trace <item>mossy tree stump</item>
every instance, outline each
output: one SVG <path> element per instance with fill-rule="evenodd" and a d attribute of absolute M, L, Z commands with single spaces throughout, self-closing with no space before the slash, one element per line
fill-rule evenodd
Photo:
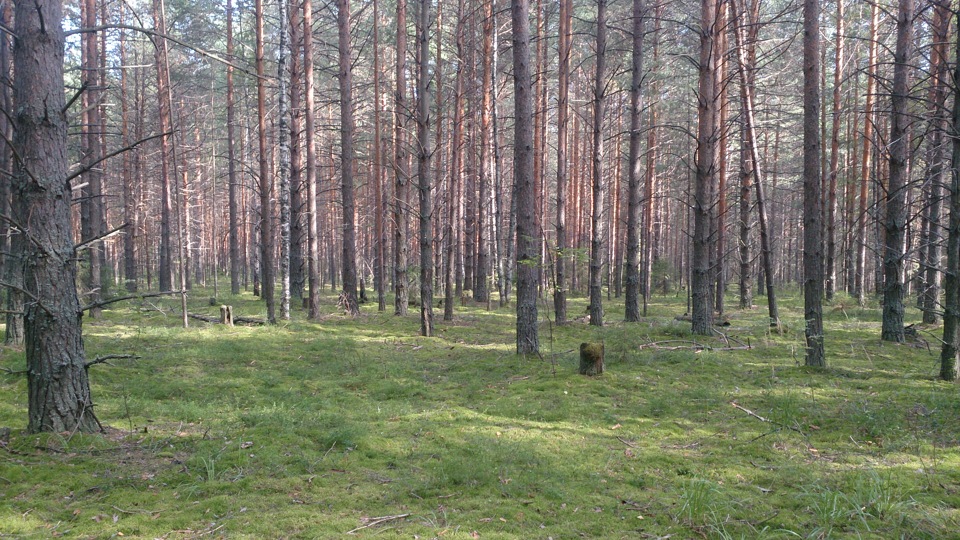
<path fill-rule="evenodd" d="M 589 343 L 585 342 L 580 344 L 580 358 L 579 373 L 583 375 L 593 376 L 602 374 L 604 369 L 604 347 L 603 343 Z"/>

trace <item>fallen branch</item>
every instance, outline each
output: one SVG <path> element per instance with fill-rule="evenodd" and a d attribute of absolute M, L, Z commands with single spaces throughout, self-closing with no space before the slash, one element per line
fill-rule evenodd
<path fill-rule="evenodd" d="M 344 534 L 353 534 L 358 531 L 379 525 L 391 521 L 402 519 L 410 516 L 412 514 L 406 513 L 397 515 L 372 518 L 367 518 L 369 522 L 361 526 L 349 531 Z"/>
<path fill-rule="evenodd" d="M 109 363 L 109 360 L 118 359 L 132 359 L 134 360 L 142 358 L 140 356 L 129 354 L 110 354 L 103 356 L 98 356 L 93 360 L 85 363 L 84 368 L 86 369 L 94 365 L 101 364 L 114 365 Z"/>
<path fill-rule="evenodd" d="M 178 290 L 168 291 L 131 295 L 113 298 L 89 304 L 81 307 L 80 312 L 84 312 L 94 308 L 103 307 L 110 304 L 128 300 L 140 300 L 150 298 L 178 294 L 182 292 Z"/>
<path fill-rule="evenodd" d="M 0 372 L 2 372 L 8 375 L 20 375 L 25 374 L 29 371 L 27 370 L 12 370 L 8 368 L 2 367 L 0 367 Z"/>
<path fill-rule="evenodd" d="M 188 312 L 187 314 L 189 318 L 215 324 L 219 324 L 222 322 L 219 318 Z M 266 323 L 264 320 L 260 319 L 245 317 L 234 317 L 233 319 L 234 323 L 238 323 L 256 325 L 265 325 Z"/>
<path fill-rule="evenodd" d="M 770 423 L 778 427 L 778 430 L 783 429 L 789 429 L 798 433 L 805 438 L 808 436 L 798 427 L 786 425 L 769 419 L 759 415 L 756 413 L 740 405 L 735 401 L 731 402 L 732 406 L 761 421 L 761 422 Z M 761 437 L 771 434 L 768 433 L 761 436 Z"/>

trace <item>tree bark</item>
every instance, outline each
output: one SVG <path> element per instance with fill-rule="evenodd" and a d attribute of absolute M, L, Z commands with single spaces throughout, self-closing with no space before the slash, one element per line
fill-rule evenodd
<path fill-rule="evenodd" d="M 569 102 L 570 68 L 572 33 L 571 29 L 572 9 L 572 0 L 560 0 L 558 52 L 559 52 L 557 117 L 557 170 L 556 193 L 556 250 L 554 302 L 555 322 L 559 325 L 565 324 L 567 319 L 566 295 L 567 291 L 567 231 L 566 220 L 567 190 L 569 138 Z"/>
<path fill-rule="evenodd" d="M 606 0 L 597 0 L 596 41 L 596 68 L 594 86 L 593 134 L 591 232 L 590 267 L 589 281 L 590 285 L 590 324 L 594 326 L 603 326 L 602 288 L 603 240 L 604 185 L 603 170 L 604 149 L 603 142 L 603 119 L 605 106 Z"/>
<path fill-rule="evenodd" d="M 76 272 L 74 246 L 71 240 L 70 184 L 66 182 L 68 165 L 63 69 L 64 47 L 61 4 L 54 0 L 38 0 L 30 4 L 16 3 L 15 26 L 17 45 L 14 49 L 14 100 L 15 104 L 13 148 L 17 159 L 13 180 L 14 217 L 30 238 L 21 242 L 24 289 L 33 295 L 25 305 L 25 348 L 27 364 L 29 432 L 99 431 L 101 427 L 94 413 L 85 361 L 79 304 L 75 286 Z"/>
<path fill-rule="evenodd" d="M 355 124 L 353 114 L 352 83 L 352 61 L 350 51 L 350 0 L 338 0 L 338 42 L 339 64 L 340 110 L 341 154 L 341 184 L 343 236 L 342 241 L 342 280 L 344 308 L 350 316 L 359 316 L 359 306 L 357 296 L 357 274 L 356 251 L 354 173 L 355 164 L 354 141 Z"/>
<path fill-rule="evenodd" d="M 936 324 L 939 320 L 941 283 L 942 235 L 941 215 L 943 203 L 945 176 L 948 172 L 944 162 L 946 150 L 945 135 L 948 129 L 947 102 L 949 70 L 948 43 L 950 22 L 949 3 L 939 2 L 934 9 L 933 42 L 931 49 L 931 89 L 929 150 L 927 168 L 928 195 L 926 205 L 928 209 L 926 216 L 927 234 L 923 236 L 926 244 L 921 244 L 920 249 L 924 254 L 920 271 L 924 273 L 920 293 L 923 322 L 927 324 Z"/>
<path fill-rule="evenodd" d="M 805 335 L 806 343 L 805 365 L 821 367 L 826 366 L 823 345 L 822 303 L 824 280 L 823 253 L 821 217 L 822 198 L 821 191 L 820 96 L 820 67 L 819 0 L 804 0 L 803 7 L 804 28 L 803 41 L 803 58 L 804 90 L 803 103 L 804 119 L 803 124 L 804 234 L 803 263 Z"/>
<path fill-rule="evenodd" d="M 872 152 L 872 141 L 874 129 L 873 111 L 875 96 L 877 65 L 877 53 L 878 43 L 877 34 L 879 22 L 879 6 L 874 2 L 871 9 L 871 19 L 867 73 L 866 105 L 865 105 L 860 177 L 860 198 L 856 238 L 858 243 L 857 248 L 855 278 L 853 290 L 853 294 L 862 306 L 865 301 L 865 283 L 867 240 L 867 209 L 868 189 L 870 178 L 870 167 Z"/>
<path fill-rule="evenodd" d="M 303 0 L 303 39 L 305 130 L 306 160 L 306 173 L 305 180 L 307 197 L 308 267 L 308 318 L 317 319 L 320 315 L 320 290 L 322 285 L 320 278 L 320 235 L 319 226 L 317 162 L 315 132 L 315 91 L 312 23 L 313 19 L 313 0 Z"/>
<path fill-rule="evenodd" d="M 698 93 L 698 118 L 695 191 L 693 204 L 694 222 L 691 289 L 692 299 L 692 330 L 694 334 L 707 335 L 712 333 L 714 316 L 712 296 L 713 273 L 710 264 L 711 241 L 710 230 L 713 202 L 711 194 L 715 192 L 716 174 L 715 164 L 717 140 L 717 83 L 714 65 L 717 5 L 715 0 L 701 0 L 701 16 Z"/>
<path fill-rule="evenodd" d="M 905 231 L 907 223 L 906 193 L 909 180 L 909 134 L 910 120 L 908 116 L 909 84 L 909 67 L 912 51 L 914 4 L 913 0 L 899 0 L 897 19 L 897 35 L 894 62 L 890 142 L 889 149 L 889 182 L 886 193 L 886 199 L 883 298 L 883 308 L 881 340 L 899 342 L 904 342 L 904 286 L 903 269 L 905 253 Z"/>
<path fill-rule="evenodd" d="M 279 14 L 278 20 L 279 24 L 278 32 L 279 36 L 277 69 L 278 87 L 277 95 L 279 124 L 278 141 L 279 152 L 278 159 L 279 174 L 280 232 L 280 280 L 281 284 L 280 317 L 284 320 L 290 320 L 291 286 L 291 192 L 290 129 L 288 98 L 289 79 L 290 75 L 287 71 L 288 35 L 286 26 L 288 22 L 287 7 L 287 0 L 278 0 Z"/>
<path fill-rule="evenodd" d="M 642 159 L 642 124 L 643 104 L 642 99 L 643 61 L 644 8 L 642 0 L 633 0 L 632 57 L 630 96 L 630 121 L 629 166 L 627 225 L 625 293 L 625 320 L 629 322 L 640 321 L 640 265 L 641 261 L 640 244 L 640 227 Z"/>
<path fill-rule="evenodd" d="M 434 272 L 433 253 L 433 202 L 431 168 L 431 157 L 429 83 L 430 83 L 429 54 L 430 0 L 419 0 L 419 22 L 417 26 L 417 61 L 419 74 L 417 84 L 418 172 L 419 215 L 420 233 L 420 281 L 421 319 L 420 334 L 428 337 L 433 335 L 434 318 L 433 313 L 433 276 Z"/>
<path fill-rule="evenodd" d="M 407 164 L 406 127 L 407 106 L 406 101 L 406 59 L 407 39 L 406 16 L 406 0 L 397 0 L 396 23 L 396 83 L 394 113 L 395 117 L 394 130 L 394 155 L 395 195 L 393 207 L 394 245 L 394 271 L 395 315 L 407 315 L 409 298 L 408 283 L 408 222 L 407 207 L 409 196 L 409 172 Z"/>
<path fill-rule="evenodd" d="M 531 91 L 529 0 L 511 0 L 513 43 L 515 118 L 514 190 L 517 210 L 516 230 L 517 300 L 517 354 L 537 353 L 539 349 L 537 303 L 539 234 L 536 228 L 536 195 L 533 176 L 533 103 Z"/>
<path fill-rule="evenodd" d="M 960 375 L 960 100 L 955 97 L 960 94 L 956 85 L 960 80 L 960 63 L 956 63 L 953 74 L 953 83 L 954 101 L 952 113 L 951 139 L 952 145 L 949 224 L 947 246 L 947 264 L 944 281 L 945 303 L 942 347 L 940 357 L 940 378 L 949 381 L 957 380 Z M 960 40 L 956 46 L 956 53 L 960 58 Z M 960 12 L 956 20 L 960 23 Z"/>
<path fill-rule="evenodd" d="M 266 304 L 268 322 L 276 323 L 275 288 L 274 245 L 273 210 L 273 184 L 269 169 L 269 156 L 267 150 L 266 115 L 266 88 L 264 62 L 264 23 L 263 0 L 256 0 L 255 5 L 256 46 L 255 53 L 257 76 L 257 109 L 260 212 L 260 251 L 262 290 L 262 297 Z"/>

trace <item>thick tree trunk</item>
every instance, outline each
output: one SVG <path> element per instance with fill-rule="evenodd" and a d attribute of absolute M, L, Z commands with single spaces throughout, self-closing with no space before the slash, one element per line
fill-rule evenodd
<path fill-rule="evenodd" d="M 606 0 L 597 0 L 596 41 L 596 68 L 594 84 L 594 103 L 592 132 L 593 138 L 591 228 L 590 271 L 589 275 L 590 291 L 590 324 L 594 326 L 603 326 L 602 288 L 603 243 L 604 229 L 604 180 L 603 162 L 604 156 L 603 133 L 603 119 L 605 107 L 605 92 L 606 20 Z"/>
<path fill-rule="evenodd" d="M 558 52 L 559 51 L 557 119 L 557 170 L 556 193 L 556 251 L 554 297 L 555 321 L 559 326 L 567 322 L 566 292 L 567 284 L 567 242 L 566 219 L 568 163 L 569 132 L 569 97 L 571 44 L 572 38 L 571 23 L 572 0 L 560 0 Z"/>
<path fill-rule="evenodd" d="M 430 112 L 429 91 L 430 76 L 429 59 L 430 0 L 419 0 L 419 22 L 417 26 L 417 61 L 419 74 L 417 82 L 418 178 L 420 241 L 420 264 L 421 268 L 420 287 L 421 336 L 433 336 L 434 317 L 433 312 L 433 278 L 434 272 L 432 231 L 433 227 L 433 202 L 431 170 Z"/>
<path fill-rule="evenodd" d="M 342 280 L 344 309 L 352 316 L 359 316 L 359 306 L 357 296 L 357 278 L 355 214 L 354 171 L 355 166 L 354 143 L 355 124 L 353 115 L 352 82 L 352 60 L 350 52 L 350 0 L 338 0 L 338 42 L 339 64 L 340 110 L 341 154 L 341 184 L 343 237 L 342 242 Z"/>
<path fill-rule="evenodd" d="M 804 115 L 803 125 L 804 231 L 803 265 L 805 334 L 806 344 L 805 365 L 821 367 L 826 365 L 823 346 L 822 304 L 824 277 L 821 214 L 822 201 L 821 188 L 820 99 L 820 67 L 819 0 L 804 0 L 803 7 L 804 28 L 803 41 L 803 63 L 804 85 L 803 107 Z"/>
<path fill-rule="evenodd" d="M 910 120 L 908 116 L 909 84 L 909 67 L 912 51 L 914 4 L 913 0 L 899 0 L 897 20 L 897 36 L 894 63 L 889 162 L 889 182 L 886 193 L 885 234 L 883 296 L 883 311 L 881 337 L 884 341 L 904 342 L 904 282 L 903 271 L 905 252 L 905 231 L 907 223 L 906 193 L 909 180 L 909 134 Z"/>
<path fill-rule="evenodd" d="M 13 179 L 14 219 L 23 226 L 29 239 L 21 242 L 24 289 L 33 293 L 25 305 L 25 348 L 27 363 L 29 421 L 28 428 L 30 432 L 99 431 L 101 427 L 95 415 L 91 398 L 81 331 L 81 314 L 75 286 L 76 271 L 74 246 L 71 237 L 70 185 L 66 181 L 68 165 L 63 69 L 64 41 L 60 1 L 38 0 L 32 3 L 17 3 L 15 13 L 17 45 L 14 49 L 14 101 L 17 105 L 15 114 L 13 148 L 18 158 Z"/>
<path fill-rule="evenodd" d="M 627 223 L 625 294 L 625 320 L 629 322 L 640 321 L 640 265 L 641 261 L 640 244 L 640 227 L 642 159 L 642 123 L 643 105 L 642 98 L 643 64 L 642 60 L 643 50 L 644 8 L 642 0 L 633 0 L 632 56 L 630 96 L 630 122 L 629 167 Z"/>
<path fill-rule="evenodd" d="M 531 92 L 529 9 L 529 0 L 511 0 L 513 40 L 515 121 L 514 190 L 516 202 L 517 229 L 516 234 L 517 296 L 517 354 L 537 353 L 539 348 L 537 304 L 539 233 L 536 228 L 536 195 L 533 176 L 533 102 Z"/>

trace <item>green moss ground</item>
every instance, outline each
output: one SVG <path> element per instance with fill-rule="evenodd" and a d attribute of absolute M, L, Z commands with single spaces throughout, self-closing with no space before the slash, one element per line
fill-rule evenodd
<path fill-rule="evenodd" d="M 292 320 L 272 327 L 224 327 L 193 321 L 190 330 L 178 328 L 177 299 L 115 305 L 99 320 L 85 319 L 87 356 L 134 353 L 143 357 L 90 368 L 94 398 L 107 435 L 26 435 L 26 385 L 22 376 L 0 375 L 0 425 L 13 429 L 8 443 L 0 449 L 0 537 L 139 538 L 338 538 L 378 517 L 408 515 L 356 531 L 356 537 L 439 538 L 945 538 L 960 536 L 960 394 L 956 385 L 936 381 L 939 328 L 924 328 L 919 335 L 931 345 L 880 343 L 878 308 L 826 308 L 828 370 L 803 368 L 802 317 L 798 295 L 784 291 L 782 336 L 767 329 L 764 306 L 745 312 L 733 310 L 723 337 L 696 340 L 714 350 L 691 351 L 689 325 L 672 319 L 684 310 L 682 297 L 654 297 L 650 318 L 624 325 L 622 301 L 607 302 L 608 325 L 599 329 L 580 322 L 557 328 L 545 319 L 541 329 L 542 359 L 514 355 L 514 318 L 510 308 L 461 307 L 453 324 L 437 321 L 437 338 L 418 338 L 418 313 L 401 319 L 367 304 L 356 321 L 335 313 L 333 296 L 324 297 L 328 312 L 320 322 L 307 322 L 299 309 Z M 594 379 L 577 375 L 579 343 L 602 340 L 606 351 L 606 373 Z M 248 294 L 218 301 L 233 304 L 237 315 L 263 316 L 264 307 Z M 7 348 L 0 355 L 2 368 L 23 369 L 23 352 Z M 214 313 L 200 292 L 191 311 Z M 570 313 L 585 312 L 585 300 L 573 299 Z"/>

